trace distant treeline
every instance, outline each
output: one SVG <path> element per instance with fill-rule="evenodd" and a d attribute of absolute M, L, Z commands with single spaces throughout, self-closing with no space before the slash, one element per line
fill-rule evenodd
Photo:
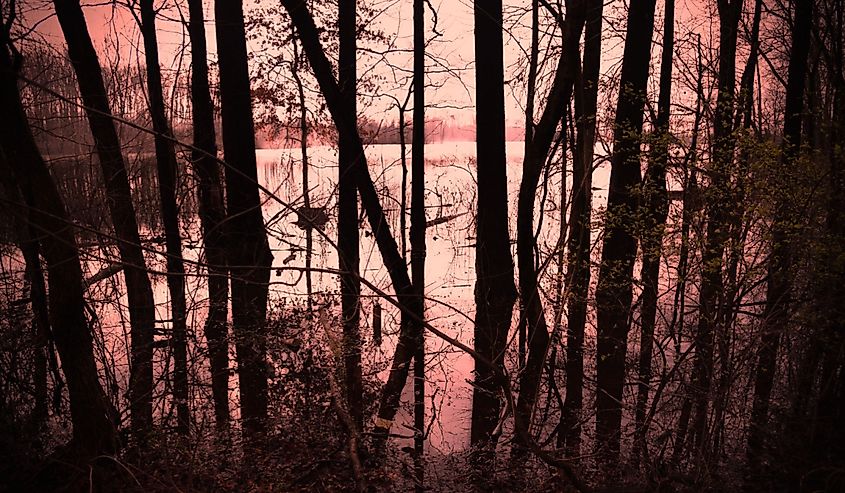
<path fill-rule="evenodd" d="M 436 143 L 454 141 L 475 141 L 476 131 L 474 124 L 462 124 L 454 118 L 427 119 L 425 134 L 427 143 Z M 358 125 L 360 135 L 366 145 L 401 144 L 400 123 L 395 119 L 387 121 L 359 116 Z M 281 128 L 266 128 L 258 130 L 256 140 L 258 146 L 262 148 L 285 148 L 299 146 L 300 138 L 299 124 L 295 123 Z M 308 145 L 333 145 L 336 141 L 336 129 L 331 125 L 316 126 L 312 124 L 308 130 Z M 524 136 L 524 129 L 520 127 L 506 127 L 506 137 L 507 141 L 521 141 Z M 408 145 L 413 144 L 413 124 L 404 123 L 404 142 Z"/>

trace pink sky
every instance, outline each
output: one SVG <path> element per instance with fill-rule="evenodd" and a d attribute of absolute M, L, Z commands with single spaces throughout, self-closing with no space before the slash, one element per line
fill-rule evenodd
<path fill-rule="evenodd" d="M 474 56 L 473 31 L 473 13 L 471 0 L 432 0 L 438 12 L 438 29 L 444 34 L 430 49 L 454 68 L 468 67 L 460 82 L 453 78 L 447 79 L 442 87 L 428 89 L 426 99 L 429 104 L 467 108 L 461 111 L 450 108 L 429 110 L 429 115 L 436 117 L 455 116 L 461 124 L 473 123 L 474 77 L 471 64 Z M 116 7 L 98 0 L 83 2 L 90 31 L 101 57 L 115 58 L 117 51 L 113 44 L 118 43 L 121 60 L 131 63 L 142 58 L 135 50 L 140 44 L 138 31 L 133 17 L 125 6 Z M 156 3 L 165 7 L 157 22 L 160 50 L 164 68 L 177 66 L 176 57 L 183 43 L 187 43 L 187 34 L 178 20 L 180 10 L 187 19 L 187 7 L 180 0 Z M 517 76 L 515 62 L 524 59 L 528 44 L 530 15 L 508 16 L 529 2 L 515 0 L 505 0 L 506 21 L 505 50 L 506 77 Z M 412 29 L 411 14 L 412 2 L 405 0 L 374 0 L 374 8 L 383 11 L 376 25 L 400 48 L 410 49 Z M 709 3 L 692 0 L 679 0 L 676 9 L 676 37 L 695 30 L 705 39 L 710 39 L 717 20 L 709 15 Z M 623 1 L 613 0 L 605 5 L 603 65 L 604 72 L 618 63 L 623 45 L 624 21 L 619 14 Z M 64 45 L 61 31 L 52 12 L 52 3 L 45 0 L 27 2 L 24 23 L 29 26 L 37 25 L 35 33 L 56 46 Z M 509 125 L 521 125 L 524 119 L 521 109 L 524 105 L 522 84 L 516 84 L 513 89 L 506 89 L 508 119 Z M 213 22 L 213 2 L 205 1 L 206 30 L 211 60 L 215 58 L 216 46 Z M 359 75 L 367 70 L 376 59 L 363 53 L 359 60 Z M 411 67 L 411 56 L 401 54 L 390 56 L 393 64 Z M 387 101 L 373 105 L 368 116 L 377 119 L 387 106 Z M 254 9 L 260 1 L 267 5 L 279 5 L 275 0 L 245 0 L 245 10 Z M 406 88 L 383 87 L 403 100 Z M 652 49 L 656 69 L 660 54 L 659 45 Z M 659 40 L 662 20 L 657 20 L 655 39 Z M 662 2 L 658 2 L 657 17 L 662 18 Z M 430 14 L 425 21 L 431 27 Z M 611 27 L 611 21 L 615 25 L 616 35 Z M 182 64 L 187 66 L 187 57 Z M 539 96 L 544 93 L 541 86 Z"/>

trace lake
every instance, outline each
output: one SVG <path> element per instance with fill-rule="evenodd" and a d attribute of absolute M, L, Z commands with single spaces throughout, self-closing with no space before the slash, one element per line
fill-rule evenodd
<path fill-rule="evenodd" d="M 427 229 L 426 284 L 426 317 L 433 325 L 468 345 L 472 346 L 476 188 L 475 184 L 475 142 L 448 142 L 426 145 L 426 219 L 453 218 Z M 262 193 L 263 213 L 274 258 L 270 307 L 303 306 L 306 298 L 305 279 L 301 272 L 283 269 L 289 266 L 305 266 L 305 232 L 296 225 L 297 215 L 283 204 L 296 208 L 302 205 L 302 173 L 300 149 L 262 149 L 257 151 L 258 181 L 272 193 Z M 473 359 L 429 333 L 426 338 L 427 364 L 427 413 L 434 418 L 427 444 L 430 453 L 447 453 L 464 449 L 469 443 Z M 89 297 L 97 302 L 101 343 L 97 349 L 99 358 L 115 370 L 109 392 L 119 402 L 118 388 L 126 388 L 127 364 L 123 355 L 128 344 L 128 324 L 120 275 L 91 287 Z M 322 232 L 314 231 L 313 268 L 337 268 L 337 255 L 332 243 L 336 241 L 337 151 L 329 146 L 308 148 L 311 207 L 325 207 L 330 219 Z M 398 310 L 363 287 L 361 306 L 365 372 L 374 372 L 382 381 L 386 378 L 398 328 Z M 400 228 L 401 161 L 399 145 L 370 145 L 366 150 L 368 166 L 395 238 Z M 202 342 L 202 326 L 205 316 L 206 293 L 201 268 L 193 261 L 202 260 L 198 218 L 191 216 L 182 223 L 188 274 L 189 330 Z M 537 237 L 541 262 L 553 254 L 561 231 L 561 179 L 560 164 L 552 165 L 536 194 L 546 200 L 536 208 L 535 225 L 543 225 Z M 361 275 L 381 289 L 391 294 L 390 282 L 364 216 L 360 220 Z M 507 142 L 510 238 L 515 239 L 515 212 L 523 155 L 523 142 Z M 594 225 L 605 204 L 609 166 L 603 163 L 594 172 Z M 313 272 L 314 297 L 319 302 L 337 293 L 340 286 L 335 275 Z M 163 274 L 152 275 L 161 329 L 168 326 L 168 293 Z M 208 371 L 202 346 L 189 348 L 192 378 L 206 382 Z M 402 425 L 411 426 L 411 388 L 407 385 L 394 432 L 411 435 Z M 109 262 L 100 248 L 91 247 L 82 251 L 90 276 Z M 371 328 L 373 308 L 378 302 L 383 310 L 384 341 L 380 347 L 372 343 Z M 554 295 L 554 281 L 558 267 L 553 259 L 541 280 L 549 297 Z M 170 356 L 157 351 L 157 376 L 166 375 Z M 149 253 L 147 266 L 160 272 L 164 270 L 163 257 Z M 230 381 L 233 416 L 237 417 L 237 378 Z M 169 413 L 169 398 L 158 399 L 156 413 L 163 417 Z M 208 399 L 208 389 L 198 385 L 192 389 L 193 399 Z M 594 348 L 594 330 L 588 326 L 587 357 Z M 674 205 L 670 217 L 670 229 L 680 210 Z M 597 243 L 600 227 L 593 227 L 593 242 Z M 663 281 L 668 287 L 672 277 L 665 272 Z M 552 303 L 546 302 L 549 318 L 553 313 Z M 594 261 L 598 261 L 598 248 L 593 249 Z M 567 192 L 571 191 L 571 179 L 566 180 Z M 166 394 L 163 378 L 158 387 Z M 152 244 L 160 252 L 164 245 Z"/>

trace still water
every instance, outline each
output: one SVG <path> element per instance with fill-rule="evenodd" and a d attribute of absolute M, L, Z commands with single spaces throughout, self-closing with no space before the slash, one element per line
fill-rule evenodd
<path fill-rule="evenodd" d="M 428 228 L 426 239 L 426 317 L 437 328 L 472 346 L 476 185 L 475 142 L 451 142 L 426 145 L 426 220 L 439 223 Z M 302 205 L 302 161 L 299 149 L 260 149 L 257 153 L 259 183 L 271 193 L 262 192 L 263 213 L 274 257 L 270 307 L 305 305 L 306 283 L 301 271 L 285 270 L 288 266 L 303 267 L 305 263 L 305 232 L 294 224 L 297 218 L 293 210 Z M 471 399 L 472 359 L 430 333 L 426 337 L 427 363 L 427 411 L 432 424 L 427 444 L 431 453 L 459 451 L 468 445 Z M 325 207 L 329 220 L 322 231 L 313 231 L 313 268 L 337 268 L 337 255 L 333 245 L 336 240 L 337 152 L 329 147 L 308 148 L 310 200 L 312 207 Z M 125 296 L 120 295 L 120 275 L 91 287 L 90 299 L 103 300 L 98 309 L 102 344 L 98 355 L 116 369 L 113 377 L 120 388 L 126 388 L 126 359 L 108 355 L 124 354 L 129 342 Z M 365 287 L 362 292 L 362 327 L 365 371 L 374 371 L 383 381 L 386 377 L 398 327 L 398 311 Z M 372 145 L 366 149 L 369 170 L 399 246 L 402 168 L 399 145 Z M 561 231 L 561 166 L 552 166 L 537 192 L 538 202 L 535 218 L 541 262 L 554 253 Z M 188 275 L 189 328 L 201 343 L 206 299 L 201 267 L 202 255 L 198 222 L 195 218 L 183 224 Z M 381 289 L 391 294 L 390 281 L 372 237 L 366 217 L 360 216 L 361 275 Z M 510 226 L 511 237 L 515 239 L 515 215 L 523 152 L 522 142 L 507 143 Z M 168 329 L 168 292 L 163 275 L 152 275 L 161 329 Z M 318 303 L 338 291 L 338 280 L 333 274 L 313 272 L 313 290 Z M 408 385 L 403 396 L 403 405 L 393 431 L 410 436 L 412 392 Z M 608 168 L 600 166 L 594 174 L 594 211 L 599 211 L 605 204 Z M 191 376 L 204 382 L 208 373 L 201 345 L 190 348 Z M 373 345 L 371 334 L 372 313 L 377 302 L 383 310 L 383 344 Z M 87 270 L 94 273 L 109 262 L 92 249 L 85 252 Z M 557 263 L 553 260 L 545 273 L 546 292 L 552 295 Z M 147 267 L 163 272 L 163 258 L 150 252 Z M 237 417 L 237 378 L 233 376 L 230 382 L 233 415 Z M 166 416 L 171 406 L 167 399 L 159 399 L 159 416 Z M 157 375 L 166 375 L 167 357 L 160 357 Z M 192 389 L 195 399 L 207 399 L 208 389 Z M 550 318 L 552 313 L 551 303 L 547 303 Z"/>
<path fill-rule="evenodd" d="M 427 318 L 436 326 L 451 336 L 471 345 L 473 311 L 476 182 L 475 184 L 475 142 L 449 142 L 426 145 L 426 215 L 429 222 L 448 217 L 455 218 L 428 228 L 426 238 L 426 273 Z M 428 412 L 437 414 L 429 436 L 429 446 L 447 452 L 465 447 L 468 441 L 473 360 L 429 333 L 426 340 L 428 395 L 434 395 L 433 403 L 427 402 Z M 302 176 L 301 155 L 298 149 L 270 150 L 258 150 L 259 179 L 276 197 L 265 195 L 264 216 L 268 221 L 275 266 L 304 264 L 304 233 L 292 224 L 297 217 L 279 202 L 302 205 Z M 399 145 L 374 145 L 367 148 L 368 166 L 395 238 L 399 236 L 402 169 Z M 309 181 L 312 206 L 325 206 L 331 218 L 324 232 L 333 242 L 336 238 L 337 158 L 335 149 L 327 147 L 309 148 Z M 547 197 L 539 240 L 544 257 L 554 251 L 560 232 L 561 174 L 557 169 L 550 172 L 548 189 L 537 189 L 537 195 Z M 391 293 L 389 278 L 373 240 L 366 217 L 361 216 L 361 274 L 382 289 Z M 515 239 L 515 214 L 524 144 L 510 141 L 507 147 L 511 237 Z M 398 326 L 398 311 L 382 300 L 368 296 L 362 300 L 363 333 L 368 334 L 374 303 L 380 303 L 385 313 L 385 333 L 394 333 Z M 282 282 L 274 286 L 271 296 L 288 299 L 303 296 L 305 283 L 298 272 L 282 272 L 272 280 Z M 315 233 L 314 267 L 337 267 L 337 254 L 330 241 Z M 386 341 L 381 348 L 366 344 L 365 361 L 389 360 L 392 353 L 391 341 Z M 403 411 L 397 418 L 397 433 L 410 434 L 402 428 L 402 423 L 412 424 L 410 414 L 411 388 L 408 384 L 403 395 Z M 338 289 L 337 279 L 329 274 L 314 273 L 314 291 L 332 292 Z M 604 203 L 602 190 L 606 190 L 607 173 L 600 171 L 595 176 L 596 204 Z M 547 270 L 552 275 L 556 265 Z M 364 288 L 363 295 L 373 294 Z"/>

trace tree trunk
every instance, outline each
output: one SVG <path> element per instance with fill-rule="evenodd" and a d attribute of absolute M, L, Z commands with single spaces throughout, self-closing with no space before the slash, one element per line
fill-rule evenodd
<path fill-rule="evenodd" d="M 682 356 L 681 346 L 683 334 L 685 330 L 687 290 L 690 243 L 690 232 L 698 207 L 692 206 L 698 201 L 699 191 L 697 175 L 698 161 L 698 140 L 703 113 L 702 108 L 705 98 L 703 85 L 704 69 L 702 58 L 701 42 L 700 37 L 697 41 L 697 76 L 695 116 L 690 148 L 684 163 L 684 182 L 681 225 L 681 241 L 677 271 L 678 280 L 674 295 L 672 318 L 669 325 L 669 331 L 674 343 L 674 360 L 679 361 Z M 683 454 L 692 406 L 691 397 L 686 395 L 683 402 L 674 439 L 674 447 L 670 462 L 673 467 L 677 466 Z"/>
<path fill-rule="evenodd" d="M 737 102 L 737 115 L 735 119 L 735 126 L 739 126 L 740 116 L 744 130 L 750 129 L 752 125 L 752 114 L 754 98 L 754 80 L 756 72 L 759 54 L 759 38 L 760 24 L 762 12 L 762 0 L 755 0 L 755 4 L 750 37 L 749 41 L 750 49 L 749 55 L 741 78 L 740 87 L 740 98 Z"/>
<path fill-rule="evenodd" d="M 502 12 L 502 0 L 474 1 L 475 45 L 477 174 L 478 192 L 477 203 L 476 266 L 474 348 L 479 354 L 502 367 L 516 294 L 508 228 L 508 206 L 505 143 L 504 86 Z M 492 479 L 497 437 L 494 432 L 498 423 L 501 404 L 498 394 L 499 387 L 492 369 L 476 360 L 473 394 L 471 427 L 472 465 L 476 483 L 480 485 L 487 483 Z"/>
<path fill-rule="evenodd" d="M 418 339 L 414 356 L 414 429 L 415 491 L 424 492 L 425 393 L 425 340 L 423 326 L 425 311 L 424 297 L 425 293 L 426 222 L 425 209 L 425 36 L 425 0 L 414 0 L 414 65 L 413 80 L 414 96 L 411 177 L 411 224 L 409 235 L 411 250 L 411 264 L 413 289 L 415 298 L 416 319 L 411 322 L 414 326 L 413 330 Z"/>
<path fill-rule="evenodd" d="M 242 0 L 215 0 L 216 31 L 218 51 L 223 142 L 226 165 L 227 226 L 226 231 L 227 258 L 231 276 L 233 329 L 236 339 L 236 355 L 238 366 L 244 439 L 248 441 L 254 438 L 260 441 L 266 430 L 267 406 L 266 318 L 270 273 L 273 258 L 270 251 L 262 214 L 258 185 L 253 122 Z"/>
<path fill-rule="evenodd" d="M 740 152 L 737 161 L 731 203 L 736 205 L 728 209 L 729 234 L 726 247 L 727 251 L 726 285 L 722 303 L 718 316 L 718 325 L 726 328 L 720 332 L 721 352 L 726 353 L 728 329 L 736 320 L 738 297 L 741 287 L 737 278 L 741 261 L 744 259 L 744 244 L 749 231 L 743 220 L 746 216 L 746 184 L 748 180 L 755 138 L 760 138 L 752 132 L 753 91 L 759 47 L 759 28 L 762 10 L 762 0 L 756 0 L 749 43 L 750 51 L 741 79 L 739 95 L 735 105 L 734 129 L 739 129 L 741 124 L 743 138 L 740 142 Z M 720 369 L 719 382 L 714 396 L 713 421 L 722 424 L 733 377 L 730 363 L 727 359 Z M 713 433 L 713 449 L 718 451 L 721 433 Z M 745 139 L 751 139 L 751 144 L 746 143 Z"/>
<path fill-rule="evenodd" d="M 50 325 L 47 287 L 41 262 L 38 230 L 34 227 L 33 222 L 28 216 L 32 214 L 26 208 L 36 207 L 31 194 L 24 193 L 25 197 L 16 197 L 25 207 L 17 216 L 14 225 L 18 232 L 18 245 L 23 255 L 25 266 L 25 278 L 29 285 L 30 302 L 33 314 L 32 331 L 33 366 L 32 370 L 33 380 L 34 403 L 31 417 L 32 433 L 39 434 L 40 430 L 47 422 L 49 410 L 48 401 L 48 358 L 50 334 L 51 329 Z M 3 185 L 13 190 L 17 188 L 15 184 L 10 182 L 9 177 L 5 177 Z"/>
<path fill-rule="evenodd" d="M 554 82 L 546 101 L 543 113 L 533 132 L 531 143 L 525 156 L 518 200 L 517 223 L 517 258 L 518 262 L 521 312 L 521 323 L 527 327 L 528 351 L 526 363 L 520 379 L 520 389 L 515 414 L 519 427 L 530 431 L 531 419 L 549 346 L 549 335 L 539 291 L 537 273 L 535 269 L 534 208 L 539 180 L 559 123 L 569 107 L 580 58 L 579 52 L 581 35 L 585 21 L 586 0 L 571 1 L 564 23 L 564 42 L 563 51 L 556 70 Z M 525 445 L 520 435 L 516 435 L 513 449 L 515 460 L 525 456 Z"/>
<path fill-rule="evenodd" d="M 18 185 L 19 193 L 11 191 L 14 195 L 30 197 L 31 205 L 19 204 L 23 210 L 29 209 L 28 218 L 38 235 L 33 241 L 37 241 L 47 264 L 49 299 L 49 319 L 67 383 L 73 433 L 72 443 L 82 458 L 87 459 L 103 454 L 111 454 L 117 450 L 117 436 L 111 413 L 112 409 L 100 385 L 93 349 L 93 340 L 84 312 L 82 269 L 74 235 L 65 207 L 29 128 L 19 94 L 11 55 L 5 45 L 0 48 L 0 104 L 4 109 L 4 116 L 0 120 L 0 172 Z"/>
<path fill-rule="evenodd" d="M 562 411 L 563 431 L 563 443 L 559 443 L 560 448 L 566 446 L 566 456 L 573 458 L 580 455 L 581 426 L 581 413 L 583 397 L 583 347 L 587 309 L 587 299 L 590 280 L 590 241 L 592 197 L 592 179 L 599 75 L 600 65 L 603 0 L 591 0 L 587 4 L 583 66 L 575 93 L 575 120 L 577 135 L 573 165 L 573 194 L 570 215 L 570 235 L 568 241 L 569 290 L 567 324 L 566 396 Z"/>
<path fill-rule="evenodd" d="M 301 59 L 297 43 L 293 43 L 294 59 L 291 69 L 291 74 L 296 85 L 297 95 L 300 108 L 299 121 L 302 187 L 303 207 L 305 211 L 311 211 L 309 174 L 308 147 L 309 129 L 308 125 L 306 99 L 303 82 L 299 74 Z M 311 222 L 310 217 L 300 217 L 306 236 L 305 258 L 306 304 L 309 318 L 313 311 L 313 286 L 312 282 L 313 230 L 314 226 Z"/>
<path fill-rule="evenodd" d="M 755 5 L 749 42 L 750 52 L 740 80 L 739 94 L 735 104 L 734 131 L 738 130 L 741 124 L 743 139 L 739 140 L 740 150 L 737 162 L 730 203 L 736 205 L 728 209 L 726 217 L 729 225 L 729 232 L 726 247 L 726 284 L 724 289 L 723 302 L 718 311 L 718 326 L 725 328 L 719 332 L 720 353 L 729 354 L 730 328 L 736 321 L 741 285 L 738 281 L 739 268 L 745 253 L 745 242 L 748 235 L 748 228 L 743 220 L 746 216 L 746 184 L 748 180 L 755 136 L 752 132 L 753 89 L 759 49 L 759 28 L 762 10 L 762 0 L 756 0 Z M 714 396 L 712 420 L 719 425 L 712 438 L 712 451 L 719 451 L 722 436 L 724 415 L 729 397 L 731 383 L 735 380 L 730 359 L 724 358 Z M 751 146 L 743 141 L 752 138 Z M 709 458 L 714 458 L 716 454 L 710 453 Z"/>
<path fill-rule="evenodd" d="M 373 432 L 377 456 L 382 449 L 398 408 L 401 392 L 406 383 L 411 360 L 416 351 L 416 345 L 419 338 L 415 333 L 415 325 L 408 323 L 407 315 L 419 313 L 415 305 L 418 297 L 414 295 L 407 268 L 386 219 L 368 170 L 362 142 L 357 129 L 344 107 L 342 93 L 332 73 L 332 68 L 320 43 L 319 36 L 314 20 L 304 3 L 293 0 L 282 0 L 282 4 L 289 13 L 298 33 L 304 49 L 338 131 L 348 139 L 354 162 L 348 171 L 353 177 L 376 242 L 404 315 L 388 379 L 382 390 L 378 414 Z"/>
<path fill-rule="evenodd" d="M 666 174 L 669 157 L 669 122 L 671 106 L 672 69 L 674 45 L 674 0 L 665 0 L 664 31 L 661 61 L 657 119 L 655 123 L 655 140 L 652 144 L 648 169 L 641 196 L 643 213 L 645 223 L 641 243 L 642 258 L 641 279 L 642 289 L 640 322 L 641 326 L 638 378 L 638 389 L 635 413 L 635 441 L 634 456 L 638 457 L 646 451 L 646 431 L 644 426 L 652 372 L 652 353 L 658 298 L 660 263 L 664 230 L 669 208 Z"/>
<path fill-rule="evenodd" d="M 816 17 L 821 19 L 816 26 L 825 28 L 821 38 L 827 40 L 826 52 L 828 81 L 833 91 L 828 133 L 831 144 L 827 150 L 830 166 L 825 175 L 828 183 L 827 216 L 825 223 L 825 235 L 819 262 L 819 270 L 815 275 L 817 290 L 813 310 L 816 328 L 812 333 L 805 381 L 811 384 L 798 387 L 797 401 L 804 402 L 812 399 L 813 381 L 819 379 L 818 400 L 815 411 L 799 417 L 796 427 L 798 431 L 809 429 L 806 442 L 807 460 L 798 463 L 806 468 L 798 469 L 800 486 L 809 490 L 835 489 L 842 483 L 835 477 L 845 461 L 845 433 L 841 424 L 845 418 L 845 337 L 845 264 L 842 260 L 845 256 L 845 150 L 841 144 L 845 135 L 845 50 L 843 44 L 843 29 L 845 17 L 845 3 L 839 0 L 815 5 L 820 10 L 826 6 L 825 12 Z M 819 471 L 813 475 L 806 475 L 805 470 Z"/>
<path fill-rule="evenodd" d="M 525 112 L 524 158 L 530 155 L 534 129 L 534 112 L 539 49 L 539 0 L 531 0 L 532 14 L 531 41 L 527 79 L 526 103 Z M 525 359 L 527 352 L 527 326 L 526 319 L 522 315 L 518 328 L 518 367 L 521 371 L 525 366 Z M 528 162 L 523 162 L 523 173 L 526 173 Z"/>
<path fill-rule="evenodd" d="M 189 0 L 191 56 L 191 86 L 193 133 L 192 159 L 199 182 L 199 215 L 201 221 L 208 277 L 209 308 L 204 330 L 208 346 L 211 375 L 211 384 L 216 426 L 219 431 L 226 431 L 229 421 L 229 395 L 228 391 L 229 369 L 227 332 L 228 328 L 228 277 L 223 230 L 223 222 L 226 216 L 224 191 L 221 179 L 219 166 L 216 160 L 217 154 L 213 107 L 209 85 L 207 53 L 202 0 Z"/>
<path fill-rule="evenodd" d="M 810 46 L 810 39 L 813 16 L 813 2 L 795 2 L 795 9 L 785 102 L 784 124 L 780 168 L 776 174 L 775 212 L 773 217 L 770 260 L 768 270 L 767 298 L 762 317 L 763 324 L 756 369 L 751 417 L 748 434 L 748 462 L 751 475 L 758 474 L 768 421 L 769 400 L 777 369 L 777 355 L 780 337 L 788 330 L 791 287 L 792 243 L 797 232 L 791 225 L 797 220 L 789 204 L 789 185 L 792 180 L 790 176 L 801 154 L 802 125 L 804 105 L 804 93 Z"/>
<path fill-rule="evenodd" d="M 177 162 L 173 140 L 173 136 L 166 114 L 159 61 L 153 0 L 140 0 L 141 28 L 144 44 L 149 103 L 153 126 L 161 211 L 165 234 L 167 275 L 167 283 L 170 294 L 172 329 L 171 339 L 174 356 L 174 367 L 173 398 L 176 403 L 177 419 L 176 431 L 181 434 L 187 434 L 189 430 L 190 413 L 189 408 L 189 394 L 187 372 L 187 341 L 185 283 L 185 272 L 182 254 L 182 244 L 179 226 L 179 213 L 176 199 L 177 189 Z"/>
<path fill-rule="evenodd" d="M 845 419 L 845 350 L 845 275 L 845 266 L 842 261 L 845 256 L 845 148 L 835 144 L 831 147 L 830 188 L 826 225 L 826 231 L 829 241 L 822 265 L 826 273 L 821 280 L 826 289 L 824 295 L 819 297 L 823 319 L 822 345 L 824 353 L 822 367 L 822 387 L 815 416 L 811 418 L 816 426 L 809 444 L 814 464 L 845 464 L 845 433 L 839 424 Z M 834 34 L 831 38 L 833 57 L 831 75 L 834 91 L 834 114 L 830 139 L 832 143 L 841 143 L 845 135 L 845 52 L 843 48 L 843 19 L 845 15 L 845 6 L 840 0 L 834 3 L 837 21 L 827 25 Z M 833 471 L 809 487 L 819 489 L 829 486 L 822 481 L 835 477 Z"/>
<path fill-rule="evenodd" d="M 131 362 L 129 395 L 132 430 L 141 445 L 152 428 L 153 369 L 152 365 L 155 312 L 153 295 L 140 241 L 139 231 L 120 143 L 113 120 L 98 58 L 90 37 L 79 0 L 54 0 L 56 13 L 68 47 L 68 54 L 75 73 L 96 147 L 97 155 L 105 182 L 107 201 L 125 278 L 129 309 L 131 336 Z"/>
<path fill-rule="evenodd" d="M 614 141 L 601 264 L 596 296 L 597 310 L 597 347 L 596 448 L 602 464 L 609 467 L 617 462 L 620 448 L 623 390 L 625 375 L 625 361 L 632 294 L 633 267 L 638 243 L 633 233 L 634 215 L 638 207 L 637 190 L 640 185 L 640 144 L 654 20 L 655 0 L 633 0 L 629 7 L 628 22 L 614 130 Z"/>
<path fill-rule="evenodd" d="M 713 159 L 709 170 L 710 182 L 705 195 L 707 214 L 706 238 L 702 258 L 702 277 L 699 298 L 699 318 L 698 331 L 695 337 L 696 351 L 691 385 L 695 400 L 692 428 L 695 446 L 700 447 L 706 443 L 706 427 L 709 396 L 713 370 L 713 343 L 717 332 L 723 329 L 718 327 L 719 313 L 718 301 L 722 299 L 723 289 L 722 270 L 725 248 L 728 237 L 729 221 L 727 209 L 724 205 L 732 196 L 730 180 L 735 144 L 732 128 L 735 86 L 737 29 L 742 7 L 743 0 L 719 0 L 720 31 L 718 91 L 713 140 Z"/>
<path fill-rule="evenodd" d="M 475 294 L 475 314 L 474 345 L 477 352 L 501 368 L 504 364 L 504 355 L 516 293 L 508 230 L 507 162 L 505 156 L 504 68 L 503 63 L 502 0 L 486 1 L 476 0 L 474 4 L 475 28 L 476 131 L 478 198 L 476 223 Z M 470 432 L 471 458 L 475 483 L 481 486 L 489 483 L 493 480 L 496 443 L 497 437 L 494 433 L 499 420 L 500 402 L 493 369 L 476 361 L 472 403 L 472 420 Z"/>
<path fill-rule="evenodd" d="M 358 157 L 354 144 L 346 133 L 339 133 L 339 189 L 338 212 L 338 250 L 340 275 L 344 341 L 346 396 L 350 414 L 359 430 L 363 428 L 363 418 L 360 319 L 359 242 L 358 211 L 358 200 L 355 176 L 355 167 Z M 339 68 L 340 103 L 352 126 L 357 129 L 357 72 L 356 67 L 357 39 L 356 18 L 357 0 L 339 0 L 338 6 L 339 40 L 340 45 Z"/>
<path fill-rule="evenodd" d="M 409 91 L 403 104 L 397 104 L 398 112 L 399 143 L 400 149 L 400 159 L 402 172 L 400 196 L 400 209 L 401 211 L 399 221 L 401 252 L 404 261 L 407 263 L 407 219 L 406 217 L 408 193 L 408 169 L 405 132 L 406 125 L 405 120 L 405 115 L 407 103 L 409 102 L 413 91 Z"/>

